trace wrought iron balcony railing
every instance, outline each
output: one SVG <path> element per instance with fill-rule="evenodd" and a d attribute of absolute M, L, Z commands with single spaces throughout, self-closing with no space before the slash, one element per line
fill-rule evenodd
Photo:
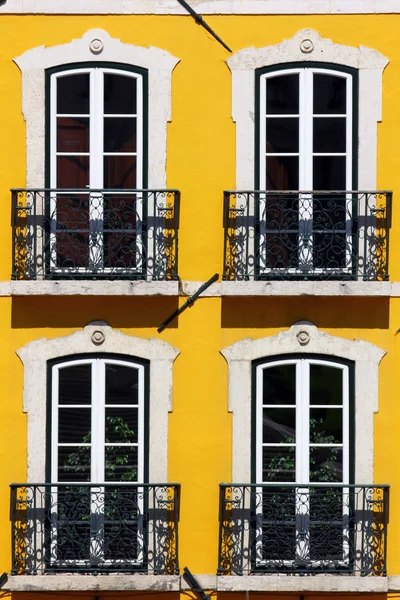
<path fill-rule="evenodd" d="M 320 574 L 327 573 L 343 575 L 380 576 L 386 575 L 386 554 L 388 519 L 389 485 L 294 484 L 224 484 L 220 486 L 220 518 L 218 575 L 232 575 L 277 573 L 294 574 Z"/>
<path fill-rule="evenodd" d="M 115 572 L 157 574 L 179 574 L 178 553 L 178 533 L 180 488 L 179 484 L 142 484 L 130 483 L 89 484 L 11 484 L 12 566 L 12 574 L 33 575 L 54 572 L 84 573 Z"/>
<path fill-rule="evenodd" d="M 226 280 L 274 279 L 313 280 L 322 279 L 357 280 L 375 281 L 388 279 L 389 233 L 391 221 L 391 209 L 392 193 L 387 191 L 362 192 L 356 191 L 225 191 L 224 196 L 224 272 L 222 277 Z"/>
<path fill-rule="evenodd" d="M 72 278 L 77 279 L 123 279 L 178 280 L 178 234 L 180 193 L 176 190 L 143 190 L 13 189 L 12 194 L 12 279 L 23 280 Z"/>

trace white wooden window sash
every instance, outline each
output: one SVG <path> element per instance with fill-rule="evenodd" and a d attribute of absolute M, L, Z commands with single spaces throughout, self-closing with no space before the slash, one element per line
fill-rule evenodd
<path fill-rule="evenodd" d="M 90 482 L 84 485 L 95 484 L 90 486 L 93 499 L 91 506 L 91 515 L 102 515 L 104 511 L 104 502 L 99 502 L 99 498 L 105 498 L 105 487 L 101 485 L 105 482 L 105 453 L 107 446 L 118 446 L 137 447 L 137 482 L 143 482 L 144 478 L 144 369 L 143 365 L 121 360 L 94 358 L 59 363 L 52 367 L 52 400 L 51 423 L 51 483 L 59 483 L 58 462 L 58 446 L 77 448 L 85 445 L 81 443 L 59 443 L 58 436 L 59 407 L 91 409 L 91 439 L 90 444 L 85 444 L 91 447 Z M 59 403 L 59 371 L 64 368 L 85 364 L 91 366 L 91 404 L 75 404 L 71 405 Z M 107 404 L 106 391 L 106 365 L 118 365 L 138 370 L 138 404 Z M 106 411 L 107 406 L 115 409 L 122 406 L 126 408 L 138 408 L 138 420 L 137 443 L 106 443 L 105 439 Z M 104 547 L 104 540 L 97 534 L 91 537 L 89 558 L 94 557 L 96 562 L 100 561 Z M 56 513 L 52 516 L 51 539 L 51 560 L 53 564 L 57 564 L 57 551 L 58 521 Z M 140 564 L 143 560 L 143 546 L 142 531 L 138 530 L 138 554 L 135 561 L 130 557 L 131 562 L 136 562 Z M 138 487 L 138 497 L 137 501 L 140 514 L 143 514 L 145 493 L 143 488 Z M 58 507 L 58 486 L 51 487 L 52 505 Z M 78 560 L 72 560 L 73 564 L 79 564 Z M 62 485 L 68 486 L 68 482 L 62 482 Z M 118 487 L 118 482 L 108 482 L 113 483 Z"/>
<path fill-rule="evenodd" d="M 119 69 L 92 67 L 94 68 L 72 69 L 52 74 L 50 81 L 50 189 L 58 189 L 57 174 L 57 156 L 89 156 L 89 181 L 87 194 L 89 198 L 89 226 L 91 230 L 89 237 L 89 259 L 91 264 L 101 266 L 103 262 L 103 195 L 97 190 L 104 190 L 104 156 L 136 156 L 136 189 L 140 190 L 143 186 L 143 79 L 140 74 Z M 57 81 L 62 77 L 66 77 L 78 74 L 89 74 L 90 87 L 89 114 L 81 114 L 57 113 Z M 136 79 L 136 112 L 128 114 L 104 114 L 104 74 L 112 74 Z M 89 118 L 89 152 L 57 152 L 57 117 L 84 117 Z M 104 152 L 104 119 L 113 117 L 136 118 L 136 152 Z M 63 194 L 70 196 L 71 192 L 58 192 L 50 194 L 50 213 L 52 217 L 50 225 L 50 269 L 54 272 L 61 272 L 64 270 L 57 267 L 57 241 L 56 237 L 57 217 L 56 197 Z M 142 229 L 143 211 L 142 198 L 140 194 L 136 198 L 137 227 L 136 246 L 141 248 L 142 240 Z M 86 268 L 74 267 L 75 272 L 87 272 Z M 116 197 L 116 193 L 110 188 L 107 192 Z M 115 268 L 111 271 L 125 271 L 125 269 Z M 137 266 L 138 271 L 142 266 L 140 259 Z M 79 192 L 80 197 L 86 193 Z M 106 272 L 112 269 L 102 269 Z"/>
<path fill-rule="evenodd" d="M 299 181 L 298 190 L 302 192 L 299 196 L 299 236 L 306 234 L 310 229 L 309 225 L 313 219 L 313 158 L 320 156 L 345 156 L 345 187 L 347 191 L 352 190 L 353 184 L 353 90 L 352 86 L 353 80 L 351 74 L 335 70 L 319 68 L 300 68 L 298 69 L 285 69 L 264 74 L 260 77 L 259 154 L 259 190 L 267 190 L 266 167 L 265 161 L 267 156 L 273 156 L 298 157 Z M 325 74 L 346 79 L 346 114 L 314 114 L 314 74 Z M 291 74 L 297 74 L 299 78 L 299 112 L 295 114 L 266 114 L 266 97 L 268 80 L 274 78 Z M 346 118 L 346 147 L 345 152 L 313 152 L 313 140 L 314 120 L 320 118 Z M 298 119 L 299 125 L 299 151 L 282 153 L 274 152 L 266 153 L 267 145 L 267 119 L 279 118 Z M 346 194 L 346 220 L 345 233 L 346 255 L 346 265 L 351 265 L 352 247 L 352 194 Z M 299 264 L 313 264 L 313 235 L 310 240 L 306 247 L 300 242 L 299 253 Z M 269 270 L 265 251 L 260 253 L 260 272 L 266 274 Z M 264 215 L 266 200 L 261 192 L 259 199 L 260 207 L 260 215 Z M 266 234 L 266 224 L 261 221 L 260 226 L 261 240 Z M 293 269 L 289 272 L 302 274 L 301 269 Z M 339 271 L 351 271 L 351 266 Z M 314 268 L 313 272 L 318 273 L 322 269 Z"/>
<path fill-rule="evenodd" d="M 310 488 L 302 486 L 310 483 L 314 489 L 318 485 L 310 481 L 309 467 L 310 463 L 310 449 L 318 446 L 342 448 L 343 484 L 350 484 L 350 462 L 349 447 L 350 443 L 349 422 L 349 366 L 330 361 L 303 358 L 283 360 L 265 363 L 257 366 L 256 374 L 256 483 L 269 483 L 263 481 L 263 446 L 277 446 L 277 444 L 263 441 L 263 407 L 280 408 L 295 408 L 296 412 L 295 443 L 295 482 L 271 482 L 271 487 L 278 488 L 282 484 L 291 483 L 296 491 L 296 500 L 295 515 L 303 517 L 308 514 L 310 501 L 306 499 Z M 263 403 L 263 374 L 264 370 L 283 365 L 294 365 L 296 370 L 295 405 L 285 404 L 284 405 Z M 339 369 L 342 373 L 342 404 L 332 405 L 310 405 L 310 365 L 320 365 L 332 368 Z M 342 409 L 342 444 L 317 444 L 310 442 L 310 407 L 317 408 Z M 293 550 L 295 559 L 308 560 L 310 553 L 310 539 L 309 535 L 302 538 L 296 534 L 296 546 Z M 348 502 L 343 501 L 343 557 L 348 556 L 348 545 L 349 531 L 346 518 L 349 513 Z M 257 530 L 256 539 L 256 562 L 260 565 L 265 562 L 263 558 L 263 533 L 261 525 Z M 263 506 L 259 501 L 257 509 L 258 523 L 262 521 Z M 343 487 L 342 495 L 343 499 L 348 498 L 350 488 Z M 263 488 L 257 487 L 257 493 L 261 499 L 263 492 Z M 321 485 L 329 487 L 329 482 L 325 482 Z M 302 487 L 296 488 L 299 483 Z"/>

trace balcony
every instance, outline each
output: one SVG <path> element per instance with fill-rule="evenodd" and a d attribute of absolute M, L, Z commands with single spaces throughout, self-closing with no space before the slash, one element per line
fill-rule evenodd
<path fill-rule="evenodd" d="M 292 280 L 296 281 L 337 280 L 388 281 L 389 234 L 391 215 L 392 193 L 387 191 L 364 192 L 360 191 L 318 191 L 308 192 L 290 191 L 286 192 L 272 191 L 225 191 L 224 196 L 224 266 L 223 279 L 227 281 L 267 280 Z"/>
<path fill-rule="evenodd" d="M 12 280 L 117 279 L 165 281 L 178 280 L 178 237 L 180 192 L 176 190 L 92 190 L 12 189 Z"/>
<path fill-rule="evenodd" d="M 220 518 L 218 575 L 278 574 L 301 575 L 335 574 L 339 575 L 386 576 L 386 554 L 388 519 L 389 485 L 291 484 L 221 484 L 220 489 Z"/>
<path fill-rule="evenodd" d="M 128 574 L 179 575 L 178 552 L 178 533 L 180 490 L 179 484 L 139 484 L 130 482 L 106 484 L 11 484 L 12 564 L 12 575 L 36 575 L 54 573 L 73 573 L 90 574 L 118 572 Z"/>

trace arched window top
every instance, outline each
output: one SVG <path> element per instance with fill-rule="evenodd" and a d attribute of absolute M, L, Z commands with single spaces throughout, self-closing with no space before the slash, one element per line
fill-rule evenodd
<path fill-rule="evenodd" d="M 77 358 L 73 356 L 49 362 L 49 374 L 50 378 L 47 429 L 52 441 L 47 448 L 47 478 L 49 482 L 135 482 L 145 482 L 148 478 L 148 450 L 149 418 L 148 361 L 137 361 L 127 357 L 123 359 L 117 355 L 97 355 Z"/>

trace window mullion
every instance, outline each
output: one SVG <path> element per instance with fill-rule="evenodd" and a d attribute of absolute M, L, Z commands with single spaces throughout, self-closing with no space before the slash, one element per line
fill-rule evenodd
<path fill-rule="evenodd" d="M 59 402 L 59 368 L 53 368 L 52 379 L 52 403 L 51 426 L 51 438 L 52 442 L 51 453 L 51 482 L 59 482 L 58 463 L 58 454 L 59 432 L 58 428 L 59 410 L 58 406 Z"/>
<path fill-rule="evenodd" d="M 350 429 L 349 425 L 349 369 L 350 368 L 346 367 L 343 369 L 342 380 L 343 389 L 342 394 L 342 432 L 343 452 L 342 456 L 343 466 L 343 483 L 349 483 L 350 479 L 350 450 L 349 445 L 350 441 L 349 434 Z"/>
<path fill-rule="evenodd" d="M 303 469 L 302 467 L 304 458 L 303 445 L 302 439 L 304 434 L 302 424 L 302 395 L 303 377 L 302 362 L 300 359 L 296 364 L 296 446 L 295 450 L 296 462 L 295 471 L 296 469 L 295 477 L 296 483 L 303 483 Z"/>
<path fill-rule="evenodd" d="M 144 481 L 144 412 L 144 368 L 142 366 L 138 370 L 138 468 L 137 479 L 139 483 Z"/>

